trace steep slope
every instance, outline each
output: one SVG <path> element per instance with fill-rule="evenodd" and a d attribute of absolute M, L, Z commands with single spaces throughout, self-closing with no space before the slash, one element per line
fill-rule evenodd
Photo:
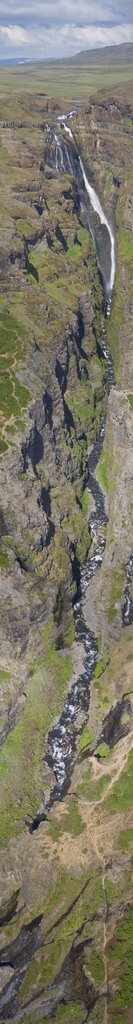
<path fill-rule="evenodd" d="M 133 43 L 128 42 L 121 44 L 115 45 L 102 47 L 94 49 L 88 49 L 81 51 L 70 58 L 66 58 L 68 63 L 76 63 L 80 66 L 81 65 L 102 65 L 108 66 L 117 64 L 117 66 L 122 63 L 123 64 L 127 62 L 133 64 Z"/>
<path fill-rule="evenodd" d="M 124 99 L 119 91 L 115 96 L 104 95 L 77 114 L 72 127 L 87 171 L 116 230 L 117 268 L 110 317 L 106 323 L 107 337 L 115 368 L 115 385 L 108 394 L 106 363 L 102 349 L 104 298 L 97 267 L 95 249 L 80 206 L 78 188 L 71 174 L 61 174 L 48 164 L 48 136 L 40 122 L 47 117 L 37 99 L 34 124 L 32 97 L 29 101 L 29 125 L 25 126 L 25 107 L 22 99 L 19 123 L 1 126 L 1 310 L 1 496 L 1 591 L 2 649 L 1 668 L 2 699 L 1 758 L 1 940 L 0 969 L 1 995 L 0 1019 L 33 1023 L 42 1020 L 82 1023 L 89 1017 L 93 1024 L 131 1024 L 132 1003 L 131 946 L 132 939 L 131 858 L 133 825 L 131 813 L 132 787 L 132 670 L 133 650 L 132 627 L 132 517 L 133 361 L 132 338 L 132 118 L 131 92 Z M 74 760 L 67 794 L 48 811 L 50 792 L 54 790 L 55 779 L 48 755 L 49 726 L 56 726 L 68 692 L 82 672 L 84 660 L 83 642 L 74 635 L 73 599 L 91 557 L 95 556 L 97 537 L 88 531 L 88 520 L 94 512 L 94 499 L 88 485 L 88 457 L 97 438 L 106 413 L 106 433 L 94 476 L 100 482 L 105 504 L 105 550 L 101 568 L 90 581 L 83 598 L 84 622 L 96 637 L 97 653 L 89 710 L 80 712 L 74 740 Z M 51 129 L 55 123 L 55 113 L 52 109 L 49 118 Z M 74 729 L 70 723 L 70 739 Z"/>

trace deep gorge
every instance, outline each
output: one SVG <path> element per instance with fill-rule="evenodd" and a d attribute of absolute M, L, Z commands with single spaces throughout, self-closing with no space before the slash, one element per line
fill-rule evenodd
<path fill-rule="evenodd" d="M 1 567 L 1 682 L 2 704 L 0 777 L 1 795 L 0 1020 L 34 1024 L 54 1020 L 63 1024 L 82 1024 L 89 1018 L 93 1024 L 115 1024 L 122 1015 L 122 1024 L 131 1024 L 132 1000 L 130 965 L 132 914 L 131 874 L 132 862 L 132 739 L 133 705 L 132 668 L 133 655 L 132 510 L 132 469 L 133 415 L 132 411 L 131 252 L 132 243 L 131 126 L 126 124 L 127 107 L 119 89 L 115 100 L 112 93 L 76 108 L 72 118 L 64 118 L 64 104 L 47 103 L 42 95 L 20 98 L 19 120 L 14 108 L 10 123 L 3 113 L 1 124 L 2 231 L 0 261 L 1 415 L 0 563 Z M 116 274 L 111 293 L 111 238 L 107 222 L 116 234 Z M 98 218 L 97 197 L 102 211 L 103 223 Z"/>

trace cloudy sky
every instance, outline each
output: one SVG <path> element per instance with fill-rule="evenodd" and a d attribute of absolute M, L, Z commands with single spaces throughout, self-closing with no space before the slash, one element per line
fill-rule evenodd
<path fill-rule="evenodd" d="M 133 5 L 132 0 L 101 0 L 94 1 L 84 0 L 4 0 L 0 1 L 0 58 L 20 58 L 24 56 L 28 58 L 42 58 L 67 56 L 86 48 L 133 41 Z"/>

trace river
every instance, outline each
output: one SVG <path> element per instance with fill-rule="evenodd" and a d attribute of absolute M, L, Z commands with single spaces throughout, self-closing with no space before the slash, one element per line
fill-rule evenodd
<path fill-rule="evenodd" d="M 106 532 L 107 516 L 105 511 L 104 496 L 94 475 L 104 440 L 105 432 L 105 419 L 103 419 L 99 435 L 94 444 L 88 460 L 88 468 L 87 485 L 90 490 L 95 506 L 88 523 L 88 530 L 91 537 L 93 553 L 86 560 L 82 567 L 74 605 L 75 637 L 77 644 L 82 643 L 84 649 L 83 664 L 83 669 L 67 694 L 59 720 L 50 728 L 48 736 L 46 761 L 55 774 L 55 783 L 44 811 L 37 815 L 31 826 L 31 831 L 34 831 L 46 816 L 55 801 L 60 801 L 68 791 L 70 783 L 76 746 L 77 736 L 81 729 L 79 717 L 81 713 L 85 723 L 88 719 L 91 680 L 97 660 L 97 639 L 86 623 L 84 615 L 84 595 L 90 582 L 100 568 L 102 563 L 106 540 Z M 114 377 L 112 360 L 108 349 L 106 335 L 106 318 L 110 311 L 111 294 L 114 281 L 115 269 L 115 243 L 113 233 L 95 191 L 90 185 L 70 127 L 66 122 L 67 117 L 59 117 L 60 130 L 64 129 L 69 139 L 67 147 L 63 137 L 56 132 L 52 133 L 50 127 L 46 126 L 48 137 L 48 160 L 52 162 L 54 158 L 56 171 L 61 174 L 69 168 L 76 179 L 81 202 L 83 206 L 83 191 L 84 187 L 101 222 L 106 228 L 110 245 L 110 273 L 106 280 L 103 273 L 103 281 L 105 293 L 105 317 L 103 321 L 101 341 L 101 348 L 106 361 L 107 381 L 108 392 L 114 381 Z M 94 231 L 93 233 L 97 252 L 97 239 Z M 88 224 L 88 209 L 84 206 Z M 98 256 L 98 264 L 102 274 L 102 268 Z M 92 544 L 95 536 L 97 538 L 96 545 Z M 53 152 L 53 136 L 55 143 L 55 149 Z"/>

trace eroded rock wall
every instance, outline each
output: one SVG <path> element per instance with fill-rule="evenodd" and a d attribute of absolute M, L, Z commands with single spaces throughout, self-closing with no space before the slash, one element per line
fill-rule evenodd
<path fill-rule="evenodd" d="M 0 1019 L 31 1023 L 53 1019 L 81 1024 L 89 1014 L 93 1024 L 132 1024 L 131 944 L 132 940 L 131 860 L 132 840 L 132 625 L 123 629 L 122 617 L 127 565 L 132 545 L 132 304 L 131 281 L 132 247 L 132 182 L 131 155 L 132 121 L 131 90 L 127 87 L 127 101 L 117 91 L 93 101 L 74 121 L 74 131 L 84 159 L 109 217 L 116 221 L 117 271 L 107 338 L 115 364 L 115 384 L 108 401 L 106 368 L 101 349 L 101 328 L 103 317 L 103 293 L 97 270 L 95 251 L 79 205 L 77 190 L 71 175 L 61 176 L 45 164 L 44 151 L 47 139 L 44 134 L 42 99 L 37 99 L 33 117 L 33 100 L 16 112 L 8 126 L 3 115 L 1 134 L 2 225 L 0 263 L 1 273 L 0 318 L 1 340 L 0 372 L 2 385 L 1 420 L 1 620 L 2 624 L 1 667 L 2 711 L 1 741 L 1 886 Z M 75 642 L 72 603 L 84 559 L 95 551 L 96 537 L 89 549 L 88 519 L 94 503 L 86 488 L 88 455 L 107 412 L 105 440 L 96 471 L 104 496 L 107 516 L 105 553 L 100 571 L 90 584 L 84 600 L 85 620 L 97 637 L 98 655 L 92 684 L 89 717 L 81 726 L 69 792 L 62 802 L 56 803 L 35 832 L 31 832 L 33 818 L 46 807 L 55 778 L 47 763 L 47 739 L 51 723 L 57 721 L 68 689 L 83 669 L 83 644 Z M 56 111 L 48 111 L 53 126 Z"/>

